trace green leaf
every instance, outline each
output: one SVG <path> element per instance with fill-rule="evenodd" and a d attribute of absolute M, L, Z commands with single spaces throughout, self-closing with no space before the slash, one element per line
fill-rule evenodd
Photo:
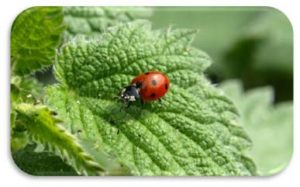
<path fill-rule="evenodd" d="M 41 99 L 43 94 L 43 89 L 42 84 L 32 77 L 27 76 L 23 77 L 17 76 L 12 76 L 11 79 L 11 102 L 14 103 L 26 102 L 30 103 L 34 103 Z"/>
<path fill-rule="evenodd" d="M 26 147 L 29 142 L 29 140 L 27 132 L 26 133 L 25 129 L 19 128 L 17 128 L 15 122 L 13 122 L 15 121 L 11 122 L 11 150 L 12 154 L 13 154 L 18 151 Z M 11 111 L 11 118 L 16 118 L 16 114 L 14 110 L 12 113 Z"/>
<path fill-rule="evenodd" d="M 66 131 L 59 124 L 61 121 L 53 116 L 54 114 L 46 107 L 42 105 L 34 105 L 22 103 L 14 107 L 17 113 L 16 124 L 19 128 L 23 127 L 28 133 L 28 134 L 34 141 L 43 145 L 48 149 L 53 152 L 60 156 L 72 165 L 76 170 L 79 174 L 83 174 L 96 175 L 103 174 L 103 169 L 94 161 L 92 157 L 85 153 L 84 149 L 80 145 L 78 140 L 72 135 Z"/>
<path fill-rule="evenodd" d="M 30 146 L 25 147 L 25 149 L 20 150 L 13 154 L 13 158 L 17 166 L 23 171 L 27 173 L 32 175 L 43 176 L 65 176 L 63 175 L 72 176 L 77 175 L 76 171 L 70 166 L 65 163 L 61 158 L 55 155 L 50 152 L 35 152 L 34 150 L 35 146 L 34 145 L 30 145 Z"/>
<path fill-rule="evenodd" d="M 41 97 L 43 92 L 42 86 L 41 84 L 37 82 L 37 80 L 31 77 L 27 76 L 23 77 L 17 76 L 12 76 L 11 79 L 11 134 L 11 149 L 13 153 L 25 147 L 29 141 L 28 140 L 28 135 L 24 128 L 19 128 L 21 127 L 16 126 L 16 122 L 17 114 L 15 110 L 16 105 L 23 102 L 31 103 L 32 104 L 40 102 Z"/>
<path fill-rule="evenodd" d="M 273 104 L 274 93 L 270 87 L 257 88 L 246 92 L 243 91 L 242 84 L 238 81 L 227 81 L 221 84 L 221 88 L 231 97 L 238 107 L 241 114 L 241 121 L 253 141 L 253 148 L 249 153 L 251 157 L 255 160 L 259 174 L 262 175 L 271 175 L 281 171 L 287 166 L 291 158 L 293 147 L 293 106 L 292 102 L 284 102 L 274 105 Z"/>
<path fill-rule="evenodd" d="M 55 52 L 56 47 L 60 44 L 60 36 L 64 29 L 63 22 L 63 17 L 62 8 L 56 7 L 34 7 L 26 10 L 19 15 L 14 22 L 12 27 L 11 34 L 11 51 L 13 72 L 18 75 L 23 75 L 28 74 L 41 69 L 52 64 L 54 60 Z"/>
<path fill-rule="evenodd" d="M 59 52 L 55 66 L 56 76 L 60 83 L 48 88 L 46 101 L 65 121 L 66 129 L 83 141 L 87 141 L 106 152 L 112 153 L 123 165 L 128 167 L 133 175 L 250 175 L 255 174 L 255 165 L 251 160 L 243 155 L 243 150 L 249 147 L 251 143 L 249 139 L 236 121 L 237 116 L 233 104 L 204 78 L 203 72 L 210 65 L 210 58 L 203 52 L 190 46 L 197 30 L 180 30 L 152 31 L 150 23 L 142 20 L 123 24 L 108 29 L 96 39 L 90 40 L 78 38 L 66 43 Z M 122 87 L 126 86 L 135 75 L 151 70 L 158 70 L 166 73 L 171 81 L 171 86 L 161 105 L 155 102 L 148 103 L 142 108 L 138 103 L 126 109 L 115 99 Z M 97 151 L 93 151 L 92 155 L 97 156 Z"/>
<path fill-rule="evenodd" d="M 131 21 L 137 18 L 145 18 L 151 16 L 151 9 L 147 8 L 137 7 L 133 8 L 127 7 L 64 7 L 64 20 L 67 26 L 67 29 L 65 33 L 65 38 L 71 38 L 76 35 L 96 36 L 102 33 L 106 28 L 117 25 L 117 24 L 126 22 Z"/>

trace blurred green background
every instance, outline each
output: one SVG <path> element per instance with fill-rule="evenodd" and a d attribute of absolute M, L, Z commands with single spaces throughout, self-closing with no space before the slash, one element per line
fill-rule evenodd
<path fill-rule="evenodd" d="M 208 77 L 215 83 L 219 83 L 227 79 L 241 79 L 246 90 L 247 89 L 268 85 L 273 86 L 275 90 L 275 102 L 281 101 L 292 100 L 293 96 L 293 38 L 292 27 L 289 21 L 285 15 L 276 9 L 265 7 L 224 7 L 220 8 L 206 7 L 159 7 L 154 8 L 153 15 L 150 19 L 153 23 L 155 28 L 166 28 L 166 26 L 174 28 L 194 28 L 200 30 L 193 44 L 197 47 L 205 51 L 210 55 L 214 62 L 207 73 Z"/>

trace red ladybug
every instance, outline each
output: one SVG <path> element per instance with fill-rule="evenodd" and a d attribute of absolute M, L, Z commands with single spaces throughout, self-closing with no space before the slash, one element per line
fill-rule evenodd
<path fill-rule="evenodd" d="M 166 94 L 169 89 L 170 82 L 167 76 L 162 73 L 158 71 L 150 71 L 152 72 L 147 72 L 139 75 L 132 80 L 130 85 L 126 87 L 122 90 L 121 95 L 120 97 L 123 102 L 127 103 L 128 108 L 129 107 L 131 103 L 136 101 L 139 100 L 142 104 L 145 102 L 151 101 L 158 100 Z"/>

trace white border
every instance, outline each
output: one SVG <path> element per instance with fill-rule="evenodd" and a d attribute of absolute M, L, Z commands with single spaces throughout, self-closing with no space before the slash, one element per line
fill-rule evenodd
<path fill-rule="evenodd" d="M 239 187 L 256 186 L 261 187 L 270 186 L 274 187 L 279 186 L 295 186 L 300 176 L 300 161 L 299 144 L 300 138 L 299 119 L 299 115 L 294 117 L 294 152 L 292 160 L 288 168 L 281 173 L 272 177 L 226 178 L 214 177 L 210 178 L 204 177 L 184 177 L 178 178 L 152 177 L 143 177 L 139 178 L 133 177 L 107 177 L 103 178 L 99 177 L 35 177 L 29 176 L 19 171 L 11 159 L 9 149 L 9 77 L 10 73 L 9 64 L 9 49 L 10 27 L 16 15 L 25 9 L 32 6 L 53 5 L 74 5 L 91 6 L 95 5 L 112 6 L 190 6 L 258 6 L 270 6 L 278 9 L 285 13 L 292 23 L 294 31 L 294 82 L 299 81 L 299 65 L 295 62 L 299 62 L 299 55 L 298 51 L 300 43 L 299 33 L 300 35 L 299 7 L 296 0 L 206 0 L 203 2 L 199 0 L 146 0 L 117 0 L 63 0 L 33 0 L 10 0 L 6 1 L 1 1 L 0 11 L 1 17 L 0 26 L 1 30 L 0 37 L 0 82 L 0 102 L 1 106 L 0 115 L 1 122 L 0 127 L 0 170 L 1 186 L 16 185 L 28 186 L 32 187 L 65 186 L 79 187 L 84 186 L 132 186 L 170 186 L 174 187 L 191 186 L 224 186 Z M 299 99 L 295 97 L 294 101 L 295 107 L 294 106 L 295 115 L 299 110 Z M 294 95 L 300 95 L 299 86 L 294 86 Z"/>

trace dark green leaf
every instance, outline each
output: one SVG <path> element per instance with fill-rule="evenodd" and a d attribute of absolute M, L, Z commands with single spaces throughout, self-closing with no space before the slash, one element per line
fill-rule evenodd
<path fill-rule="evenodd" d="M 61 121 L 55 117 L 55 114 L 49 110 L 46 106 L 40 105 L 33 105 L 25 103 L 21 103 L 14 107 L 17 113 L 16 123 L 16 127 L 25 129 L 32 140 L 44 146 L 52 152 L 59 156 L 65 160 L 76 169 L 79 174 L 100 175 L 104 173 L 104 172 L 100 165 L 94 161 L 94 160 L 90 155 L 86 154 L 85 150 L 81 146 L 78 140 L 74 136 L 69 133 L 60 125 Z"/>
<path fill-rule="evenodd" d="M 70 166 L 68 165 L 59 157 L 50 152 L 35 152 L 34 149 L 35 145 L 30 145 L 25 148 L 25 149 L 17 151 L 17 152 L 13 154 L 13 158 L 17 166 L 23 171 L 27 173 L 32 175 L 45 176 L 62 176 L 66 175 L 69 176 L 73 176 L 77 175 L 76 171 Z"/>

